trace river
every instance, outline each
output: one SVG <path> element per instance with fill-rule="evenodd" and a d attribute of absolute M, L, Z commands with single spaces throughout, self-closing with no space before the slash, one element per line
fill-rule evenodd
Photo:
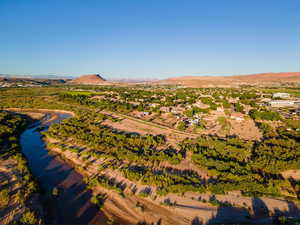
<path fill-rule="evenodd" d="M 55 198 L 51 198 L 43 203 L 45 210 L 47 224 L 71 225 L 76 224 L 104 224 L 104 216 L 95 205 L 90 203 L 91 191 L 87 190 L 82 176 L 77 172 L 74 169 L 71 164 L 61 159 L 56 155 L 51 155 L 45 147 L 45 143 L 43 142 L 41 133 L 37 129 L 41 123 L 47 127 L 52 124 L 61 122 L 61 121 L 71 116 L 69 114 L 59 113 L 55 113 L 58 117 L 50 122 L 38 122 L 32 125 L 22 133 L 20 141 L 22 147 L 22 151 L 25 155 L 28 161 L 29 166 L 35 178 L 37 178 L 40 185 L 46 193 L 51 193 L 51 191 L 54 187 L 58 187 L 59 191 L 59 195 Z"/>

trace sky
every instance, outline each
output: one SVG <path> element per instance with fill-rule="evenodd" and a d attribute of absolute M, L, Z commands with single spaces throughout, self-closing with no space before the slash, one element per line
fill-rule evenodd
<path fill-rule="evenodd" d="M 18 74 L 47 75 L 52 74 L 68 76 L 77 76 L 83 74 L 97 73 L 108 79 L 163 79 L 176 76 L 197 75 L 223 75 L 246 74 L 265 72 L 291 72 L 300 71 L 300 0 L 136 0 L 0 0 L 0 74 Z"/>

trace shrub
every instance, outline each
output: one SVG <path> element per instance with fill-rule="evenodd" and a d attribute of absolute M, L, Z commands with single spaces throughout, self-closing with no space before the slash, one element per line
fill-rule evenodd
<path fill-rule="evenodd" d="M 56 187 L 55 186 L 52 190 L 52 196 L 57 197 L 59 194 L 59 189 Z"/>
<path fill-rule="evenodd" d="M 94 195 L 90 200 L 90 202 L 98 206 L 99 210 L 101 210 L 103 208 L 105 200 L 107 199 L 107 196 L 104 194 L 97 194 L 99 195 Z"/>
<path fill-rule="evenodd" d="M 34 213 L 29 210 L 27 210 L 22 216 L 20 220 L 21 223 L 28 225 L 34 225 L 38 224 L 38 220 L 35 215 Z"/>
<path fill-rule="evenodd" d="M 9 201 L 9 193 L 8 189 L 3 189 L 5 190 L 1 190 L 0 193 L 0 209 L 6 207 Z"/>

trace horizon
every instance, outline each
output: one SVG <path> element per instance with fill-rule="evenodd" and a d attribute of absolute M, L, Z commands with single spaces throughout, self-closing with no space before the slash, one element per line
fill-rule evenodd
<path fill-rule="evenodd" d="M 4 0 L 0 2 L 0 25 L 5 32 L 0 36 L 1 47 L 0 62 L 0 70 L 2 74 L 20 74 L 38 76 L 45 75 L 72 76 L 77 77 L 83 74 L 91 74 L 98 73 L 111 80 L 121 79 L 144 80 L 163 79 L 182 76 L 218 76 L 245 75 L 261 73 L 273 73 L 293 71 L 300 71 L 300 42 L 299 35 L 300 17 L 299 13 L 300 3 L 294 0 L 284 1 L 228 1 L 224 2 L 218 1 L 211 2 L 187 1 L 154 1 L 148 2 L 128 1 L 120 2 L 116 1 L 102 2 L 93 0 L 83 3 L 79 1 L 43 1 L 29 0 L 25 2 L 15 2 Z"/>
<path fill-rule="evenodd" d="M 106 80 L 111 81 L 125 80 L 132 81 L 146 81 L 163 80 L 172 78 L 189 77 L 226 77 L 243 76 L 254 75 L 267 74 L 271 74 L 300 73 L 300 72 L 294 71 L 290 71 L 292 72 L 261 72 L 249 74 L 230 74 L 222 75 L 218 74 L 212 75 L 182 75 L 167 77 L 163 79 L 153 78 L 146 79 L 132 78 L 108 78 L 103 74 L 98 73 L 88 74 L 83 74 L 75 76 L 71 75 L 67 75 L 49 74 L 41 74 L 37 75 L 29 74 L 8 74 L 0 73 L 0 77 L 9 78 L 26 78 L 31 79 L 29 78 L 36 79 L 74 79 L 87 75 L 99 75 Z"/>
<path fill-rule="evenodd" d="M 117 78 L 111 78 L 104 75 L 106 74 L 95 73 L 87 74 L 73 75 L 69 75 L 49 74 L 8 74 L 0 73 L 0 77 L 15 78 L 22 78 L 51 79 L 73 79 L 78 78 L 85 75 L 99 75 L 103 78 L 107 80 L 136 80 L 145 80 L 143 81 L 152 80 L 163 80 L 172 78 L 189 77 L 220 77 L 225 76 L 223 77 L 238 76 L 256 75 L 265 74 L 269 74 L 296 73 L 300 73 L 300 72 L 295 71 L 291 71 L 289 72 L 260 72 L 248 74 L 249 73 L 239 74 L 213 74 L 209 75 L 205 74 L 201 75 L 178 75 L 166 77 L 162 79 L 156 78 L 151 78 L 147 79 L 147 78 L 143 79 L 139 78 L 121 78 L 115 77 Z"/>

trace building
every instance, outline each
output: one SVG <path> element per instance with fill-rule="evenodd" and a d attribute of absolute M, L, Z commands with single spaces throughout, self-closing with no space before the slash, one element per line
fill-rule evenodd
<path fill-rule="evenodd" d="M 185 108 L 179 107 L 172 107 L 170 108 L 170 112 L 171 112 L 175 114 L 183 113 L 185 110 Z"/>
<path fill-rule="evenodd" d="M 200 121 L 200 119 L 196 118 L 183 118 L 183 120 L 182 120 L 185 124 L 187 126 L 195 125 L 199 125 Z"/>
<path fill-rule="evenodd" d="M 171 107 L 167 107 L 163 106 L 164 107 L 160 107 L 160 111 L 168 113 L 169 112 L 171 112 Z"/>
<path fill-rule="evenodd" d="M 142 117 L 150 115 L 150 113 L 148 112 L 136 112 L 135 116 L 136 114 L 136 116 L 141 118 Z"/>
<path fill-rule="evenodd" d="M 295 105 L 295 101 L 285 100 L 273 100 L 269 102 L 268 101 L 268 105 L 270 105 L 272 107 L 284 107 L 293 106 Z"/>
<path fill-rule="evenodd" d="M 160 106 L 160 104 L 156 103 L 153 103 L 149 104 L 149 108 L 150 107 L 154 108 Z"/>
<path fill-rule="evenodd" d="M 275 93 L 271 96 L 274 98 L 290 98 L 290 94 L 286 93 Z"/>

